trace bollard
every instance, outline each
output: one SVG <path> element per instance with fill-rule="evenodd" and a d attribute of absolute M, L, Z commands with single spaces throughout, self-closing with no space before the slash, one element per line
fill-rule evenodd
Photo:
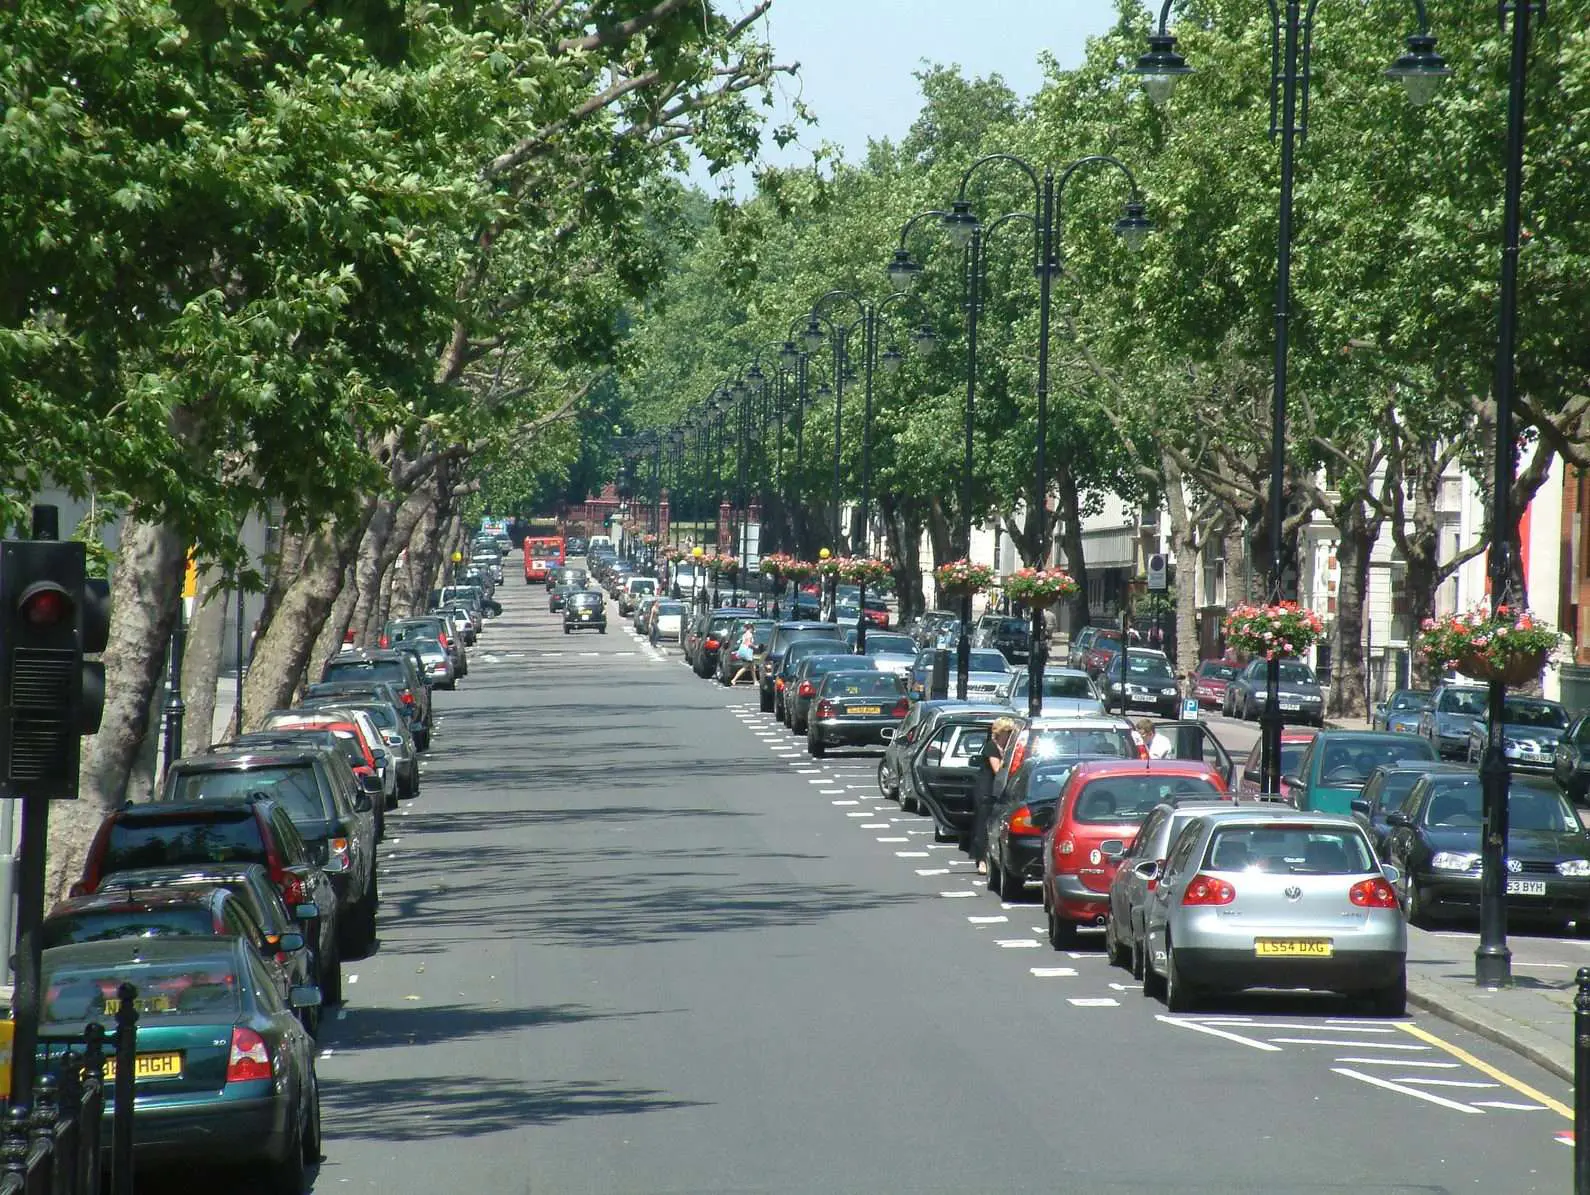
<path fill-rule="evenodd" d="M 929 697 L 934 700 L 942 700 L 948 698 L 949 674 L 949 650 L 941 647 L 935 650 L 929 686 Z"/>
<path fill-rule="evenodd" d="M 1577 974 L 1577 990 L 1574 1003 L 1574 1195 L 1590 1195 L 1590 1097 L 1585 1090 L 1590 1081 L 1590 968 L 1581 968 Z"/>

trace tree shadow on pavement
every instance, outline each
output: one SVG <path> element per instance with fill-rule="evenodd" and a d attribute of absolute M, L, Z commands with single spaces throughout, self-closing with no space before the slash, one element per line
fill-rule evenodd
<path fill-rule="evenodd" d="M 579 1024 L 598 1020 L 622 1020 L 662 1014 L 669 1010 L 602 1011 L 580 1004 L 563 1004 L 527 1007 L 487 1006 L 476 1004 L 419 1004 L 388 1007 L 359 1007 L 349 1019 L 332 1023 L 321 1044 L 333 1046 L 339 1053 L 411 1045 L 429 1045 L 499 1035 L 521 1029 Z M 388 998 L 401 999 L 401 992 L 394 990 Z"/>
<path fill-rule="evenodd" d="M 555 1081 L 528 1083 L 475 1076 L 406 1076 L 399 1078 L 339 1081 L 326 1086 L 322 1094 L 328 1153 L 334 1156 L 337 1139 L 412 1141 L 478 1137 L 581 1118 L 623 1115 L 702 1106 L 700 1101 L 680 1100 L 657 1090 L 594 1080 Z"/>

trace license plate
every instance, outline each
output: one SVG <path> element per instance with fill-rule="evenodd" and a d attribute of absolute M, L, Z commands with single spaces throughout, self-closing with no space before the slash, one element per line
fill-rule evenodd
<path fill-rule="evenodd" d="M 881 706 L 872 705 L 870 706 L 855 706 L 849 707 L 848 713 L 859 715 L 876 715 L 881 713 Z"/>
<path fill-rule="evenodd" d="M 1281 710 L 1285 712 L 1300 712 L 1300 703 L 1294 702 L 1288 702 L 1282 701 L 1280 705 Z"/>
<path fill-rule="evenodd" d="M 180 1078 L 182 1073 L 182 1055 L 176 1051 L 167 1053 L 141 1054 L 136 1056 L 135 1069 L 135 1079 Z M 114 1081 L 116 1069 L 116 1059 L 111 1055 L 105 1059 L 104 1069 L 105 1081 Z"/>
<path fill-rule="evenodd" d="M 135 1008 L 141 1012 L 170 1012 L 176 1007 L 174 998 L 168 995 L 153 995 L 135 997 Z M 114 1017 L 120 1009 L 120 998 L 108 995 L 103 1002 L 105 1014 Z"/>
<path fill-rule="evenodd" d="M 1506 882 L 1505 891 L 1507 895 L 1546 896 L 1546 883 L 1542 880 L 1530 880 L 1509 878 Z"/>
<path fill-rule="evenodd" d="M 1317 958 L 1328 958 L 1333 956 L 1333 942 L 1329 940 L 1307 939 L 1256 939 L 1255 944 L 1255 955 L 1261 957 Z"/>

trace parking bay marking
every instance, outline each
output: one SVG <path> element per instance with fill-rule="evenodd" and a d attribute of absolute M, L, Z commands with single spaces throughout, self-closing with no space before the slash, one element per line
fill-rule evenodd
<path fill-rule="evenodd" d="M 1377 1087 L 1413 1097 L 1443 1107 L 1466 1114 L 1483 1114 L 1483 1110 L 1424 1091 L 1346 1067 L 1331 1067 L 1333 1072 Z"/>
<path fill-rule="evenodd" d="M 1217 1037 L 1253 1048 L 1262 1052 L 1283 1052 L 1280 1046 L 1264 1041 L 1254 1039 L 1207 1024 L 1181 1017 L 1156 1014 L 1156 1020 L 1172 1026 Z"/>
<path fill-rule="evenodd" d="M 1075 968 L 1063 967 L 1034 967 L 1029 969 L 1031 975 L 1040 978 L 1059 978 L 1076 977 L 1078 973 Z"/>
<path fill-rule="evenodd" d="M 1405 1023 L 1400 1026 L 1405 1032 L 1463 1062 L 1490 1078 L 1504 1084 L 1520 1094 L 1543 1105 L 1547 1108 L 1572 1121 L 1574 1117 L 1573 1110 L 1563 1103 L 1548 1096 L 1529 1085 L 1513 1077 L 1455 1045 L 1444 1040 L 1415 1024 Z"/>
<path fill-rule="evenodd" d="M 1118 999 L 1094 997 L 1095 998 L 1069 998 L 1068 1003 L 1074 1006 L 1083 1007 L 1118 1007 L 1120 1003 Z"/>

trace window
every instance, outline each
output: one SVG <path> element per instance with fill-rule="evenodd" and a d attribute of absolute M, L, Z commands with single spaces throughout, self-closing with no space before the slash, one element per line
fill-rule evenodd
<path fill-rule="evenodd" d="M 1486 711 L 1487 692 L 1482 689 L 1450 688 L 1443 691 L 1437 705 L 1438 712 L 1454 713 L 1471 716 L 1483 716 Z"/>
<path fill-rule="evenodd" d="M 1180 874 L 1187 866 L 1194 849 L 1201 835 L 1202 828 L 1197 820 L 1191 820 L 1183 827 L 1179 835 L 1175 837 L 1168 853 L 1165 874 Z"/>
<path fill-rule="evenodd" d="M 1248 871 L 1280 875 L 1349 875 L 1376 871 L 1373 853 L 1361 830 L 1330 826 L 1300 826 L 1284 823 L 1217 826 L 1204 857 L 1204 866 L 1217 871 Z"/>
<path fill-rule="evenodd" d="M 214 932 L 211 916 L 206 908 L 197 904 L 147 910 L 132 908 L 87 910 L 48 918 L 40 929 L 41 947 L 47 949 L 58 945 L 129 938 L 178 937 L 208 937 Z"/>
<path fill-rule="evenodd" d="M 232 956 L 220 954 L 210 958 L 177 962 L 120 963 L 107 967 L 53 965 L 47 956 L 43 963 L 42 989 L 46 992 L 45 1021 L 81 1025 L 88 1020 L 112 1027 L 119 1002 L 115 994 L 122 981 L 132 983 L 139 991 L 134 1003 L 145 1025 L 151 1020 L 172 1021 L 187 1017 L 224 1021 L 234 1020 L 241 1011 Z"/>
<path fill-rule="evenodd" d="M 1138 774 L 1100 777 L 1086 782 L 1073 801 L 1072 816 L 1076 822 L 1086 824 L 1109 824 L 1139 821 L 1168 797 L 1195 795 L 1219 798 L 1219 790 L 1205 777 Z"/>
<path fill-rule="evenodd" d="M 189 863 L 220 862 L 267 862 L 257 825 L 250 813 L 242 816 L 194 820 L 165 820 L 135 823 L 117 820 L 112 829 L 102 864 L 102 873 Z"/>
<path fill-rule="evenodd" d="M 271 824 L 289 864 L 306 864 L 311 862 L 309 850 L 301 836 L 284 810 L 278 807 L 272 811 Z"/>
<path fill-rule="evenodd" d="M 166 788 L 164 799 L 174 801 L 238 798 L 257 793 L 264 794 L 305 819 L 324 817 L 324 807 L 312 766 L 300 764 L 235 770 L 180 771 L 174 773 Z"/>
<path fill-rule="evenodd" d="M 1137 835 L 1128 849 L 1125 858 L 1129 860 L 1135 860 L 1149 850 L 1168 820 L 1168 814 L 1165 810 L 1155 809 L 1144 821 Z"/>

